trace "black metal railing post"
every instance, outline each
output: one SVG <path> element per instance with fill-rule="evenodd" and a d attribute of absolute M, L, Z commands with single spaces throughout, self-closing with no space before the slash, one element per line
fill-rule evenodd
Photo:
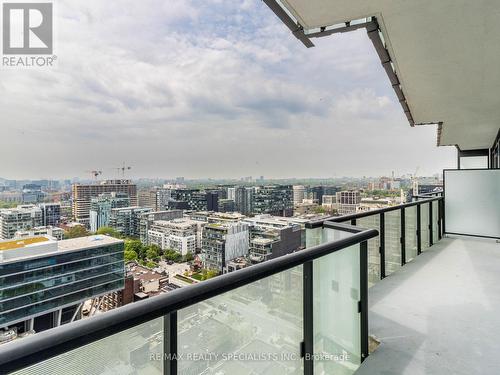
<path fill-rule="evenodd" d="M 432 202 L 429 202 L 429 246 L 432 246 L 433 244 L 433 211 Z"/>
<path fill-rule="evenodd" d="M 177 349 L 177 340 L 178 336 L 177 327 L 177 312 L 175 311 L 164 316 L 164 323 L 163 332 L 164 336 L 163 343 L 164 341 L 163 371 L 163 375 L 177 375 L 177 358 L 178 354 Z"/>
<path fill-rule="evenodd" d="M 385 278 L 386 277 L 385 268 L 385 215 L 382 211 L 382 213 L 380 213 L 380 226 L 379 237 L 380 249 L 379 247 L 380 255 L 380 269 L 381 279 Z"/>
<path fill-rule="evenodd" d="M 401 236 L 400 235 L 401 251 L 401 266 L 404 266 L 406 263 L 406 240 L 405 219 L 405 209 L 403 206 L 400 211 L 400 222 L 401 228 L 400 232 Z"/>
<path fill-rule="evenodd" d="M 369 343 L 368 320 L 368 245 L 367 241 L 360 242 L 360 299 L 359 303 L 360 323 L 361 347 L 361 363 L 369 356 Z"/>
<path fill-rule="evenodd" d="M 442 218 L 443 220 L 442 211 L 442 204 L 443 200 L 439 200 L 441 201 L 438 201 L 438 239 L 441 240 L 442 238 L 442 231 L 443 227 Z"/>
<path fill-rule="evenodd" d="M 314 312 L 313 307 L 314 300 L 313 299 L 313 261 L 304 262 L 303 269 L 303 308 L 304 330 L 303 334 L 304 340 L 301 344 L 301 354 L 304 359 L 304 375 L 312 375 L 314 371 L 314 361 L 313 357 L 314 347 L 314 329 L 313 316 Z"/>
<path fill-rule="evenodd" d="M 417 236 L 417 255 L 420 255 L 422 251 L 421 242 L 421 204 L 417 205 L 417 228 L 416 232 Z"/>

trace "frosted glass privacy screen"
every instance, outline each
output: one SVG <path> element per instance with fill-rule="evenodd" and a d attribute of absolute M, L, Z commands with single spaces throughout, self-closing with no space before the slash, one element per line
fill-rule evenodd
<path fill-rule="evenodd" d="M 445 208 L 445 229 L 446 233 L 465 234 L 479 236 L 495 237 L 500 238 L 500 169 L 486 169 L 484 170 L 444 170 L 444 176 Z"/>

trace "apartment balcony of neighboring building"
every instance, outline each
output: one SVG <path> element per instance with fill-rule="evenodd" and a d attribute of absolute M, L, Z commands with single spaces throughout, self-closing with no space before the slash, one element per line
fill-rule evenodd
<path fill-rule="evenodd" d="M 499 346 L 500 269 L 500 181 L 499 138 L 500 109 L 498 102 L 500 44 L 499 1 L 458 2 L 453 0 L 387 1 L 263 0 L 303 45 L 313 47 L 312 39 L 357 30 L 368 33 L 410 126 L 437 124 L 438 145 L 457 145 L 457 169 L 444 170 L 443 192 L 415 196 L 415 201 L 347 216 L 326 218 L 307 224 L 305 249 L 144 300 L 82 321 L 3 344 L 0 350 L 0 370 L 6 373 L 29 374 L 147 373 L 152 374 L 431 374 L 500 374 Z M 213 233 L 202 240 L 204 244 L 223 246 L 224 234 Z"/>

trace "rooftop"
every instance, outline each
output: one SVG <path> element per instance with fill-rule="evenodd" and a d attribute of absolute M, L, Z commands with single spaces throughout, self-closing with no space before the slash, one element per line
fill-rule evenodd
<path fill-rule="evenodd" d="M 123 243 L 123 240 L 117 239 L 109 236 L 103 235 L 93 235 L 91 236 L 81 237 L 72 239 L 62 240 L 57 242 L 59 251 L 67 251 L 85 248 L 97 247 L 98 246 L 115 244 L 119 243 Z"/>
<path fill-rule="evenodd" d="M 4 251 L 9 250 L 21 248 L 32 245 L 49 241 L 49 238 L 45 237 L 34 237 L 30 238 L 22 239 L 9 240 L 0 242 L 0 251 Z"/>

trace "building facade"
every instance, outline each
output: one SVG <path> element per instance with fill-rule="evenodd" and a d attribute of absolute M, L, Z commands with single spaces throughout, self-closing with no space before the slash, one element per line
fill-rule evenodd
<path fill-rule="evenodd" d="M 149 244 L 154 244 L 158 246 L 163 250 L 170 249 L 174 250 L 184 256 L 189 253 L 194 254 L 200 246 L 202 224 L 200 222 L 188 219 L 175 219 L 168 221 L 162 221 L 164 220 L 155 221 L 151 224 L 151 228 L 148 232 Z"/>
<path fill-rule="evenodd" d="M 202 258 L 204 268 L 215 270 L 220 273 L 224 273 L 228 262 L 236 258 L 248 255 L 249 243 L 249 232 L 248 225 L 242 223 L 230 224 L 208 224 L 203 228 L 202 237 Z"/>
<path fill-rule="evenodd" d="M 293 190 L 291 185 L 270 185 L 268 186 L 262 186 L 255 188 L 253 204 L 253 213 L 258 215 L 261 214 L 270 214 L 276 216 L 293 216 Z"/>
<path fill-rule="evenodd" d="M 61 221 L 61 203 L 41 203 L 37 205 L 42 210 L 42 226 L 58 226 Z"/>
<path fill-rule="evenodd" d="M 18 332 L 41 331 L 74 320 L 83 301 L 124 288 L 124 241 L 105 236 L 91 236 L 61 241 L 55 241 L 46 237 L 33 237 L 22 240 L 0 242 L 0 327 L 14 327 Z"/>
<path fill-rule="evenodd" d="M 130 206 L 132 207 L 115 208 L 111 209 L 111 212 L 109 222 L 109 226 L 113 228 L 117 231 L 122 235 L 128 237 L 140 238 L 140 221 L 141 215 L 152 211 L 151 208 L 146 207 Z"/>
<path fill-rule="evenodd" d="M 39 207 L 32 205 L 20 205 L 16 208 L 8 209 L 0 209 L 0 239 L 5 240 L 14 238 L 16 232 L 19 231 L 29 230 L 35 227 L 43 226 L 42 211 Z"/>
<path fill-rule="evenodd" d="M 101 194 L 114 192 L 119 193 L 125 193 L 130 197 L 130 206 L 137 206 L 138 202 L 137 197 L 137 190 L 136 185 L 129 180 L 107 180 L 99 183 L 89 184 L 72 184 L 72 211 L 73 219 L 77 222 L 89 226 L 90 218 L 90 211 L 91 199 L 97 197 Z"/>
<path fill-rule="evenodd" d="M 89 211 L 90 229 L 92 232 L 96 232 L 99 228 L 111 225 L 110 224 L 111 209 L 117 208 L 130 207 L 130 199 L 127 193 L 114 192 L 106 193 L 101 194 L 97 197 L 91 199 L 90 212 Z"/>
<path fill-rule="evenodd" d="M 183 217 L 183 210 L 167 210 L 165 211 L 161 211 L 149 212 L 141 214 L 139 219 L 140 221 L 140 230 L 139 228 L 140 239 L 143 244 L 150 244 L 149 241 L 148 232 L 153 222 L 158 220 L 167 221 L 175 219 L 179 219 Z"/>

